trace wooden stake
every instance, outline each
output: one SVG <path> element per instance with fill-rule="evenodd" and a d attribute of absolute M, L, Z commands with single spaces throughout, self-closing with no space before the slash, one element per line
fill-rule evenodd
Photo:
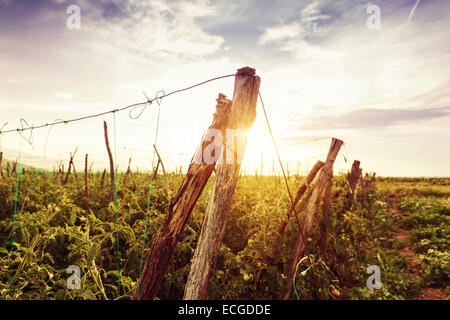
<path fill-rule="evenodd" d="M 115 180 L 114 165 L 113 158 L 109 144 L 108 136 L 107 125 L 106 121 L 104 121 L 104 132 L 105 142 L 109 159 L 110 165 L 110 189 L 108 199 L 108 203 L 109 203 L 113 202 L 114 198 L 115 190 Z"/>
<path fill-rule="evenodd" d="M 124 179 L 124 184 L 126 184 L 128 177 L 131 173 L 131 166 L 130 168 L 132 158 L 130 156 L 127 169 Z"/>
<path fill-rule="evenodd" d="M 86 154 L 85 157 L 85 170 L 84 174 L 85 190 L 85 197 L 88 198 L 89 198 L 89 193 L 88 176 L 88 154 Z"/>
<path fill-rule="evenodd" d="M 344 212 L 350 210 L 353 201 L 356 197 L 357 192 L 356 188 L 361 177 L 362 171 L 360 167 L 360 161 L 356 160 L 354 160 L 351 170 L 346 176 L 346 178 L 349 184 L 350 191 L 348 194 L 347 199 L 345 205 L 343 209 Z"/>
<path fill-rule="evenodd" d="M 168 181 L 168 180 L 165 169 L 162 159 L 157 149 L 155 144 L 153 144 L 154 149 L 159 159 L 158 164 L 159 164 L 160 162 L 161 166 L 165 180 L 166 188 L 168 197 L 170 193 L 170 191 Z"/>
<path fill-rule="evenodd" d="M 72 162 L 73 173 L 74 173 L 76 184 L 78 190 L 79 184 L 78 176 L 77 174 L 74 162 Z"/>
<path fill-rule="evenodd" d="M 154 298 L 162 281 L 165 271 L 183 231 L 187 221 L 215 166 L 216 162 L 208 163 L 203 160 L 203 149 L 211 143 L 203 137 L 199 147 L 193 157 L 190 164 L 186 175 L 171 204 L 162 224 L 158 232 L 153 241 L 143 269 L 139 289 L 139 297 L 135 291 L 133 298 L 146 300 Z M 223 94 L 219 94 L 213 121 L 209 128 L 212 129 L 217 129 L 224 132 L 227 125 L 231 102 Z M 216 150 L 220 154 L 222 150 Z"/>
<path fill-rule="evenodd" d="M 226 145 L 225 152 L 234 151 L 234 162 L 230 164 L 226 163 L 217 165 L 215 180 L 202 226 L 197 246 L 194 255 L 183 299 L 195 300 L 200 299 L 206 299 L 211 278 L 214 273 L 215 265 L 220 246 L 223 236 L 233 196 L 239 175 L 241 164 L 236 161 L 238 157 L 237 150 L 234 150 L 234 146 Z M 256 116 L 256 106 L 260 83 L 260 78 L 255 75 L 255 69 L 247 67 L 238 70 L 236 75 L 234 92 L 228 125 L 229 128 L 242 130 L 243 133 L 250 129 Z M 239 151 L 244 153 L 245 147 L 245 141 Z M 231 159 L 225 155 L 223 159 Z"/>
<path fill-rule="evenodd" d="M 333 177 L 333 173 L 332 168 L 338 153 L 343 143 L 344 142 L 333 137 L 331 144 L 325 163 L 319 174 L 317 182 L 313 189 L 307 205 L 306 211 L 301 220 L 301 229 L 299 233 L 291 264 L 289 273 L 286 279 L 286 291 L 282 298 L 282 299 L 286 300 L 290 298 L 293 290 L 293 278 L 296 268 L 297 263 L 305 253 L 307 245 L 307 239 L 309 236 L 317 219 L 318 208 L 321 198 L 323 192 L 328 180 Z"/>
<path fill-rule="evenodd" d="M 355 159 L 352 165 L 351 172 L 347 175 L 347 179 L 349 182 L 352 196 L 352 198 L 355 191 L 357 183 L 358 183 L 361 173 L 360 165 L 360 161 L 356 160 Z"/>
<path fill-rule="evenodd" d="M 157 180 L 157 175 L 160 163 L 159 159 L 158 158 L 157 164 L 154 170 L 153 175 L 153 179 L 156 180 Z"/>
<path fill-rule="evenodd" d="M 71 172 L 71 168 L 73 164 L 73 159 L 78 149 L 78 147 L 77 147 L 74 152 L 72 156 L 72 153 L 70 153 L 70 159 L 68 167 L 68 170 L 66 174 L 65 178 L 63 182 L 63 186 L 64 185 L 68 182 L 68 178 L 69 178 Z M 64 173 L 64 168 L 63 171 Z"/>
<path fill-rule="evenodd" d="M 102 174 L 101 181 L 100 185 L 103 186 L 104 185 L 104 181 L 106 173 L 106 169 L 105 168 Z"/>

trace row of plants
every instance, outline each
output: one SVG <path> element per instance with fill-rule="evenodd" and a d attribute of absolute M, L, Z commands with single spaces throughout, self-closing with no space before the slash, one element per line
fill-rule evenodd
<path fill-rule="evenodd" d="M 421 286 L 435 286 L 445 288 L 446 292 L 450 294 L 450 200 L 441 198 L 414 197 L 410 197 L 403 200 L 400 205 L 400 210 L 405 213 L 407 217 L 404 222 L 405 227 L 411 230 L 411 241 L 414 246 L 420 260 L 420 274 L 422 279 Z"/>
<path fill-rule="evenodd" d="M 149 173 L 135 173 L 131 176 L 118 175 L 118 207 L 107 203 L 109 188 L 107 181 L 102 186 L 100 173 L 90 173 L 89 185 L 90 195 L 86 198 L 83 186 L 77 186 L 74 179 L 64 186 L 53 173 L 28 171 L 20 180 L 16 216 L 14 222 L 15 177 L 0 179 L 0 299 L 130 299 L 138 284 L 147 209 L 147 200 L 150 177 Z M 344 174 L 334 178 L 331 219 L 321 222 L 327 225 L 327 245 L 324 251 L 319 250 L 319 234 L 313 234 L 308 241 L 309 255 L 302 260 L 295 282 L 296 296 L 300 299 L 399 299 L 410 297 L 417 290 L 407 276 L 407 265 L 394 248 L 393 236 L 396 216 L 388 209 L 384 198 L 374 186 L 360 193 L 347 211 L 348 187 Z M 276 232 L 281 219 L 285 219 L 289 201 L 283 182 L 279 177 L 262 176 L 242 176 L 239 181 L 209 294 L 210 299 L 278 299 L 283 292 L 292 254 L 299 229 L 295 217 L 291 217 L 283 235 Z M 181 299 L 187 277 L 212 184 L 208 183 L 189 220 L 166 273 L 157 297 L 161 299 Z M 168 176 L 170 192 L 166 190 L 163 179 L 156 180 L 152 189 L 144 257 L 163 219 L 170 202 L 170 195 L 174 194 L 183 179 L 182 175 L 173 173 Z M 378 265 L 382 272 L 382 287 L 378 290 L 369 290 L 366 285 L 368 265 Z M 67 269 L 71 264 L 81 268 L 81 289 L 67 288 Z M 292 191 L 299 187 L 305 178 L 293 175 L 289 180 Z M 116 208 L 119 213 L 118 227 L 116 221 Z M 11 248 L 14 226 L 14 244 Z"/>

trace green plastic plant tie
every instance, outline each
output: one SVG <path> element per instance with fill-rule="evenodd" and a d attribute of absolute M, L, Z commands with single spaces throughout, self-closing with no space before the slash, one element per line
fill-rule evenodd
<path fill-rule="evenodd" d="M 150 178 L 150 184 L 147 201 L 146 215 L 144 231 L 144 235 L 141 255 L 139 271 L 139 275 L 138 286 L 137 290 L 136 299 L 139 300 L 139 294 L 141 278 L 142 269 L 144 252 L 146 236 L 147 230 L 148 218 L 151 196 L 152 185 L 154 173 L 154 165 L 156 154 L 155 149 L 153 152 L 152 166 L 152 170 Z M 158 135 L 160 118 L 160 107 L 158 109 L 157 123 L 155 137 L 155 142 L 154 144 L 156 145 Z M 161 105 L 158 103 L 159 107 Z"/>
<path fill-rule="evenodd" d="M 7 122 L 3 124 L 0 128 L 0 136 L 2 133 L 3 128 L 10 122 Z"/>
<path fill-rule="evenodd" d="M 163 90 L 159 90 L 156 94 L 154 99 L 150 100 L 149 100 L 147 95 L 146 95 L 144 91 L 143 93 L 147 100 L 147 102 L 143 104 L 143 106 L 141 110 L 137 116 L 133 117 L 132 114 L 133 110 L 140 107 L 141 106 L 137 106 L 133 108 L 129 111 L 129 117 L 134 120 L 138 119 L 143 113 L 147 107 L 147 106 L 151 105 L 153 101 L 156 101 L 160 107 L 161 103 L 161 101 L 164 96 L 165 96 L 165 92 Z"/>
<path fill-rule="evenodd" d="M 23 139 L 25 139 L 33 148 L 33 143 L 32 128 L 30 131 L 30 138 L 28 138 L 28 139 L 23 136 L 22 133 L 24 130 L 24 125 L 23 127 L 24 122 L 27 126 L 28 127 L 30 127 L 26 120 L 23 117 L 22 119 L 21 117 L 20 122 L 22 128 L 19 130 L 18 128 L 19 134 Z"/>
<path fill-rule="evenodd" d="M 159 90 L 156 94 L 154 100 L 158 103 L 159 107 L 161 104 L 162 98 L 165 97 L 165 91 L 163 90 Z M 162 95 L 159 94 L 162 93 Z"/>
<path fill-rule="evenodd" d="M 119 225 L 118 210 L 119 212 L 118 205 L 118 193 L 117 172 L 117 166 L 116 137 L 116 115 L 115 111 L 113 111 L 114 119 L 114 149 L 115 157 L 114 155 L 115 169 L 115 193 L 116 215 L 116 223 L 117 227 L 116 231 L 117 235 L 117 241 L 116 239 L 117 244 L 118 272 L 118 296 L 120 297 L 121 286 L 120 273 L 120 261 L 119 240 Z"/>
<path fill-rule="evenodd" d="M 11 247 L 10 256 L 9 277 L 9 283 L 8 288 L 11 289 L 12 271 L 12 258 L 14 242 L 15 230 L 16 215 L 17 211 L 18 194 L 19 190 L 20 172 L 20 163 L 21 155 L 22 143 L 22 139 L 20 139 L 19 146 L 18 166 L 17 169 L 16 189 L 15 193 L 14 208 L 13 221 L 12 236 Z"/>
<path fill-rule="evenodd" d="M 295 284 L 296 277 L 299 265 L 301 264 L 306 257 L 303 258 L 297 263 L 296 268 L 293 279 L 293 285 L 294 291 L 296 295 L 297 300 L 300 300 Z M 304 271 L 302 271 L 306 273 L 311 267 L 312 267 L 312 265 L 310 266 Z"/>

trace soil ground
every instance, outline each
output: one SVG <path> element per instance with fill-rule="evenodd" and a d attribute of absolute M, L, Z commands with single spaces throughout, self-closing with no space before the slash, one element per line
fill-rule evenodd
<path fill-rule="evenodd" d="M 399 199 L 390 199 L 389 204 L 389 208 L 399 217 L 399 221 L 397 225 L 398 229 L 398 234 L 394 237 L 403 244 L 402 249 L 398 250 L 401 257 L 402 257 L 407 261 L 409 268 L 409 277 L 415 282 L 421 282 L 421 277 L 419 273 L 420 257 L 415 251 L 414 246 L 411 244 L 410 239 L 411 234 L 409 230 L 405 229 L 402 225 L 401 221 L 406 218 L 406 215 L 401 212 L 398 207 Z M 411 298 L 414 300 L 446 300 L 450 298 L 442 288 L 424 287 L 417 296 Z"/>

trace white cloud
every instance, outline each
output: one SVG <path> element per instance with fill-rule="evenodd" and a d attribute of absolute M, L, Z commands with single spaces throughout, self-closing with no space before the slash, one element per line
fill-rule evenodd
<path fill-rule="evenodd" d="M 67 100 L 70 100 L 74 98 L 74 95 L 69 93 L 54 93 L 55 97 Z"/>
<path fill-rule="evenodd" d="M 149 57 L 153 54 L 163 53 L 161 56 L 181 55 L 186 56 L 195 55 L 200 56 L 216 52 L 225 41 L 222 37 L 205 33 L 194 19 L 203 16 L 215 15 L 215 9 L 206 1 L 188 2 L 189 1 L 176 2 L 172 4 L 161 1 L 152 1 L 150 2 L 131 2 L 126 13 L 120 20 L 114 19 L 103 19 L 100 12 L 87 18 L 88 22 L 84 24 L 88 35 L 104 43 L 110 43 L 119 48 L 131 50 L 135 53 L 141 53 Z"/>
<path fill-rule="evenodd" d="M 151 97 L 160 89 L 168 91 L 181 88 L 217 75 L 233 73 L 236 68 L 247 64 L 256 68 L 262 79 L 261 90 L 283 161 L 304 162 L 325 158 L 329 142 L 324 140 L 316 149 L 313 145 L 289 147 L 280 135 L 291 137 L 336 135 L 344 140 L 355 157 L 363 161 L 365 168 L 384 174 L 427 172 L 418 153 L 427 154 L 441 161 L 432 173 L 448 172 L 449 153 L 445 147 L 450 135 L 445 119 L 435 119 L 421 123 L 371 130 L 366 128 L 312 132 L 301 126 L 316 115 L 318 106 L 327 106 L 319 111 L 324 115 L 371 108 L 378 109 L 431 108 L 448 103 L 450 64 L 446 39 L 450 36 L 448 22 L 435 20 L 420 26 L 414 23 L 405 28 L 409 6 L 401 17 L 383 15 L 382 30 L 373 33 L 365 27 L 365 6 L 351 2 L 317 1 L 305 8 L 264 10 L 260 5 L 262 16 L 255 14 L 253 0 L 229 4 L 205 1 L 156 1 L 118 2 L 121 11 L 104 18 L 104 12 L 93 2 L 79 1 L 82 11 L 82 30 L 66 30 L 64 21 L 45 30 L 36 24 L 31 37 L 17 33 L 14 38 L 5 33 L 0 36 L 0 102 L 1 112 L 10 127 L 18 126 L 17 120 L 25 115 L 29 123 L 39 124 L 59 118 L 65 119 L 107 110 L 144 100 L 143 90 Z M 187 164 L 203 131 L 209 125 L 218 91 L 232 96 L 234 80 L 227 78 L 163 100 L 158 148 L 171 167 Z M 139 120 L 130 120 L 126 112 L 117 114 L 120 165 L 125 166 L 130 155 L 139 168 L 147 168 L 154 136 L 156 112 L 155 105 L 147 109 Z M 65 158 L 75 145 L 80 147 L 79 154 L 89 153 L 90 159 L 105 159 L 102 130 L 100 118 L 53 128 L 47 154 Z M 259 162 L 262 150 L 266 161 L 271 162 L 271 141 L 260 108 L 250 135 L 245 162 Z M 28 152 L 40 152 L 47 130 L 33 133 L 36 148 Z M 19 140 L 12 135 L 3 139 L 3 144 L 12 149 L 17 148 Z M 415 12 L 426 18 L 427 5 Z M 259 41 L 260 46 L 247 45 L 247 39 Z M 405 145 L 421 151 L 408 153 Z M 344 4 L 351 7 L 334 14 Z M 225 39 L 235 38 L 239 41 L 226 43 Z M 112 126 L 112 115 L 104 117 Z M 390 149 L 386 156 L 383 147 L 388 144 Z M 260 38 L 254 38 L 258 28 L 261 33 Z M 209 17 L 206 29 L 203 17 Z"/>
<path fill-rule="evenodd" d="M 303 30 L 299 23 L 293 23 L 286 25 L 282 25 L 271 27 L 266 29 L 263 34 L 259 39 L 259 44 L 263 45 L 290 39 L 297 38 L 301 36 L 303 32 Z"/>
<path fill-rule="evenodd" d="M 416 0 L 416 2 L 412 9 L 411 9 L 410 13 L 408 17 L 407 24 L 409 24 L 412 19 L 414 15 L 415 11 L 420 3 L 420 0 Z"/>

